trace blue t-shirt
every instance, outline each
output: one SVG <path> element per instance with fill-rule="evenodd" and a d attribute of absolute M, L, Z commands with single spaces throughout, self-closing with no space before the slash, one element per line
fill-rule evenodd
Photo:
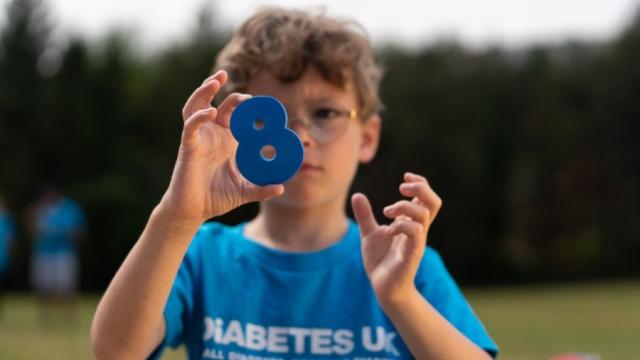
<path fill-rule="evenodd" d="M 12 220 L 10 216 L 6 211 L 0 210 L 0 273 L 5 271 L 9 264 L 9 255 L 10 247 L 15 238 L 15 228 Z"/>
<path fill-rule="evenodd" d="M 173 348 L 185 343 L 189 359 L 264 360 L 279 359 L 412 359 L 411 355 L 398 332 L 379 306 L 363 265 L 360 249 L 360 236 L 357 224 L 351 220 L 348 231 L 340 242 L 320 251 L 300 253 L 285 252 L 266 247 L 243 236 L 244 224 L 230 227 L 217 223 L 208 223 L 202 226 L 194 238 L 179 270 L 164 311 L 167 336 L 150 358 L 156 358 L 167 344 Z M 492 354 L 497 353 L 497 348 L 461 293 L 436 251 L 427 248 L 415 280 L 417 288 L 442 315 L 472 341 Z"/>
<path fill-rule="evenodd" d="M 54 203 L 44 207 L 38 211 L 36 222 L 36 238 L 34 252 L 41 254 L 50 254 L 71 253 L 75 252 L 74 239 L 85 227 L 85 217 L 81 208 L 72 200 L 68 198 L 62 198 Z"/>

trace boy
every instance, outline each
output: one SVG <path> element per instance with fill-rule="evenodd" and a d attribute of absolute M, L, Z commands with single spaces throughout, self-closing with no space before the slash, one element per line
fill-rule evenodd
<path fill-rule="evenodd" d="M 385 208 L 383 214 L 394 221 L 389 225 L 378 225 L 365 194 L 354 194 L 351 201 L 357 224 L 346 217 L 345 202 L 359 163 L 370 161 L 376 152 L 380 128 L 378 86 L 380 74 L 367 39 L 349 23 L 298 11 L 266 8 L 245 22 L 219 56 L 216 66 L 219 70 L 194 91 L 183 108 L 184 124 L 179 152 L 169 188 L 151 215 L 146 228 L 110 284 L 96 312 L 92 328 L 92 346 L 99 359 L 134 359 L 157 356 L 164 346 L 186 344 L 189 358 L 222 359 L 485 359 L 498 350 L 458 290 L 435 251 L 425 248 L 428 229 L 442 203 L 422 176 L 407 173 L 398 191 L 407 198 Z M 289 127 L 297 132 L 304 147 L 304 162 L 298 174 L 284 185 L 256 186 L 245 180 L 237 171 L 234 157 L 237 144 L 229 131 L 229 118 L 234 108 L 249 96 L 240 93 L 274 96 L 284 103 L 289 115 Z M 260 201 L 260 212 L 254 220 L 233 227 L 203 222 L 250 201 Z M 209 104 L 220 90 L 228 94 L 216 109 Z"/>

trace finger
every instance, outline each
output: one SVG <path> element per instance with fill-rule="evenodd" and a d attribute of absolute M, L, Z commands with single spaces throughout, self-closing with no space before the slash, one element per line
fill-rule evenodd
<path fill-rule="evenodd" d="M 417 182 L 421 183 L 425 183 L 426 185 L 427 192 L 431 199 L 434 200 L 433 205 L 439 209 L 442 205 L 442 201 L 438 195 L 434 192 L 428 180 L 424 176 L 410 172 L 406 172 L 404 175 L 404 178 L 407 183 L 413 183 Z"/>
<path fill-rule="evenodd" d="M 210 108 L 211 106 L 211 102 L 216 94 L 219 90 L 221 86 L 220 82 L 216 80 L 211 81 L 206 83 L 197 88 L 191 95 L 185 104 L 182 111 L 182 116 L 185 121 L 191 117 L 194 113 L 200 110 Z"/>
<path fill-rule="evenodd" d="M 428 186 L 429 184 L 429 183 L 427 179 L 424 176 L 417 174 L 409 172 L 406 172 L 404 175 L 404 180 L 407 182 L 422 182 L 427 184 Z"/>
<path fill-rule="evenodd" d="M 190 144 L 197 139 L 198 129 L 205 123 L 209 121 L 214 121 L 216 117 L 217 113 L 217 109 L 213 108 L 209 108 L 198 111 L 186 121 L 183 130 L 183 137 L 182 142 L 186 145 Z"/>
<path fill-rule="evenodd" d="M 434 218 L 439 211 L 442 205 L 442 201 L 441 199 L 426 182 L 418 181 L 405 183 L 400 185 L 400 193 L 407 197 L 413 197 L 429 209 L 431 217 Z"/>
<path fill-rule="evenodd" d="M 386 229 L 386 233 L 391 236 L 403 234 L 407 236 L 412 244 L 416 245 L 423 244 L 426 240 L 424 233 L 424 227 L 419 223 L 414 221 L 408 220 L 401 221 L 395 221 Z"/>
<path fill-rule="evenodd" d="M 228 73 L 224 70 L 221 69 L 221 70 L 216 71 L 215 73 L 211 75 L 202 82 L 202 84 L 205 84 L 209 82 L 214 79 L 218 79 L 222 83 L 226 83 L 226 82 L 228 78 Z M 223 76 L 223 78 L 220 78 L 218 77 Z"/>
<path fill-rule="evenodd" d="M 227 73 L 221 70 L 209 78 L 199 87 L 193 92 L 185 104 L 182 111 L 183 118 L 185 121 L 197 111 L 211 107 L 211 103 L 215 95 L 226 82 L 227 80 Z"/>
<path fill-rule="evenodd" d="M 282 195 L 284 192 L 284 186 L 281 184 L 270 185 L 264 186 L 258 186 L 251 184 L 246 188 L 245 198 L 246 202 L 261 201 L 267 200 L 273 197 Z"/>
<path fill-rule="evenodd" d="M 386 217 L 393 219 L 403 215 L 417 222 L 426 226 L 430 220 L 430 212 L 425 206 L 405 200 L 402 200 L 395 203 L 384 208 L 383 212 Z"/>
<path fill-rule="evenodd" d="M 218 107 L 218 116 L 216 121 L 222 126 L 226 127 L 230 127 L 230 118 L 233 111 L 239 104 L 253 96 L 247 94 L 233 93 L 226 98 Z"/>
<path fill-rule="evenodd" d="M 356 193 L 351 197 L 352 206 L 355 218 L 360 228 L 361 234 L 363 236 L 365 236 L 372 232 L 379 226 L 373 214 L 372 209 L 370 203 L 368 199 L 364 194 L 360 193 Z"/>

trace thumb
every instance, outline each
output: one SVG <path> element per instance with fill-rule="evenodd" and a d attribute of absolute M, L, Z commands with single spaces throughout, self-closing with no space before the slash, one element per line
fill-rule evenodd
<path fill-rule="evenodd" d="M 370 203 L 368 199 L 363 193 L 357 193 L 352 196 L 351 201 L 354 214 L 356 221 L 359 225 L 362 236 L 365 236 L 372 232 L 379 226 L 373 214 L 372 209 Z"/>
<path fill-rule="evenodd" d="M 251 184 L 245 188 L 245 195 L 244 197 L 246 202 L 261 201 L 266 200 L 273 197 L 282 195 L 284 192 L 284 186 L 281 184 L 263 186 L 259 186 Z"/>

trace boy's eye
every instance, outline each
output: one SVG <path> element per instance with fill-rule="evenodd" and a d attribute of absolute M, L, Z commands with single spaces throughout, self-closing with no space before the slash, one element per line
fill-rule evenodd
<path fill-rule="evenodd" d="M 339 116 L 340 112 L 337 110 L 330 108 L 319 108 L 312 112 L 312 116 L 314 119 L 321 120 L 326 120 L 335 118 Z"/>

